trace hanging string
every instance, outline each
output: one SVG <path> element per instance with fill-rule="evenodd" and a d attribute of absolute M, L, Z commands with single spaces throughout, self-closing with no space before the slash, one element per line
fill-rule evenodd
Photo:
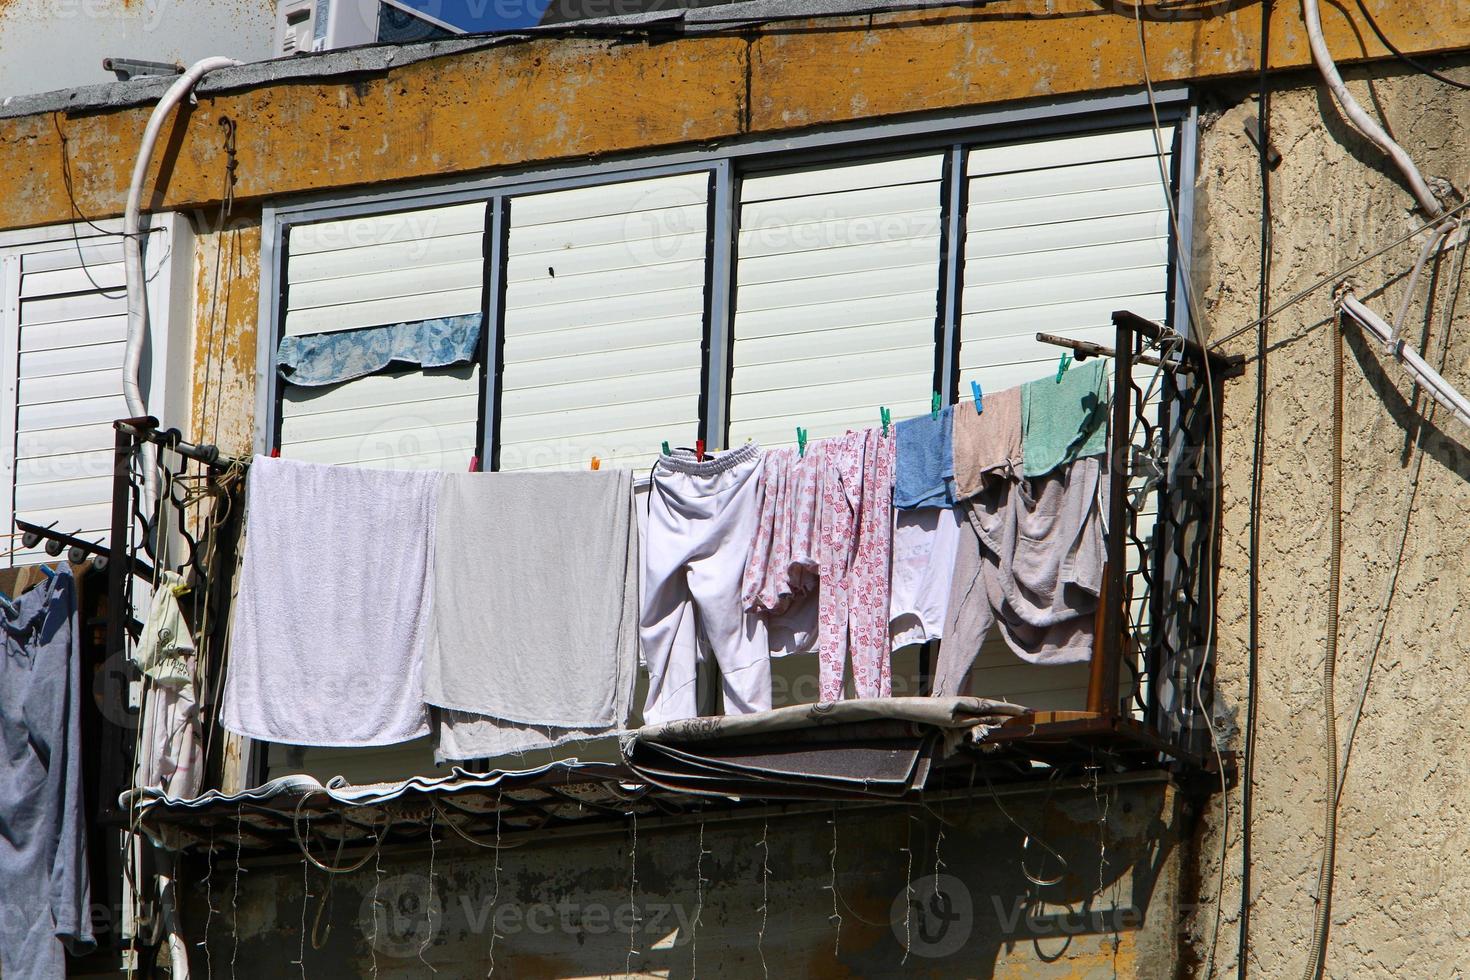
<path fill-rule="evenodd" d="M 381 862 L 380 858 L 382 835 L 375 835 L 375 846 L 373 851 L 374 867 L 374 880 L 370 906 L 372 921 L 372 934 L 370 940 L 370 950 L 372 973 L 374 980 L 378 977 L 378 961 L 377 956 L 379 909 L 379 892 L 381 881 Z"/>
<path fill-rule="evenodd" d="M 758 844 L 762 851 L 762 877 L 761 881 L 762 895 L 762 901 L 759 910 L 761 914 L 761 920 L 757 940 L 757 949 L 761 962 L 764 977 L 768 980 L 769 974 L 768 967 L 763 948 L 763 943 L 768 917 L 768 884 L 770 871 L 768 861 L 769 854 L 768 833 L 768 818 L 763 820 L 762 837 Z"/>
<path fill-rule="evenodd" d="M 912 920 L 913 892 L 912 875 L 913 867 L 912 832 L 913 825 L 917 820 L 917 816 L 911 812 L 907 814 L 905 846 L 901 850 L 907 857 L 907 865 L 905 875 L 905 904 L 904 927 L 905 933 L 904 952 L 900 965 L 906 965 L 911 945 L 912 934 L 911 929 Z"/>
<path fill-rule="evenodd" d="M 496 814 L 493 877 L 493 890 L 490 913 L 491 927 L 491 933 L 489 949 L 489 970 L 486 977 L 493 976 L 495 968 L 495 948 L 498 932 L 495 920 L 500 889 L 500 860 L 501 820 L 503 809 L 503 801 L 498 800 Z"/>
<path fill-rule="evenodd" d="M 695 910 L 691 925 L 691 979 L 697 976 L 698 931 L 702 920 L 703 900 L 703 886 L 706 880 L 702 873 L 702 865 L 704 856 L 707 852 L 704 847 L 704 837 L 705 825 L 702 818 L 698 828 L 698 849 L 696 865 L 696 888 L 697 894 Z"/>
<path fill-rule="evenodd" d="M 213 914 L 215 913 L 212 896 L 212 880 L 214 864 L 216 828 L 211 823 L 209 845 L 206 854 L 206 874 L 205 878 L 206 894 L 206 917 L 202 939 L 197 945 L 203 948 L 206 960 L 206 980 L 213 980 L 212 967 L 212 952 L 208 943 Z"/>
<path fill-rule="evenodd" d="M 307 908 L 311 897 L 309 891 L 309 864 L 304 856 L 301 861 L 303 894 L 301 904 L 301 914 L 298 959 L 302 980 L 306 980 L 306 974 L 304 962 L 305 956 L 307 925 Z M 310 817 L 308 813 L 306 824 L 306 833 L 309 838 L 310 830 Z"/>
<path fill-rule="evenodd" d="M 629 944 L 625 964 L 625 977 L 631 976 L 631 963 L 634 956 L 639 955 L 636 949 L 636 931 L 639 918 L 636 903 L 637 871 L 637 811 L 636 806 L 630 810 L 631 816 L 630 876 L 629 883 Z"/>
<path fill-rule="evenodd" d="M 240 864 L 242 851 L 243 833 L 243 804 L 237 804 L 236 839 L 234 882 L 231 900 L 232 922 L 232 936 L 233 940 L 230 966 L 231 980 L 235 980 L 239 943 L 238 918 L 238 897 L 240 882 Z"/>
<path fill-rule="evenodd" d="M 424 953 L 432 941 L 435 931 L 434 914 L 436 843 L 434 833 L 437 810 L 431 807 L 429 816 L 428 835 L 430 850 L 428 869 L 428 881 L 425 898 L 425 915 L 428 925 L 428 931 L 418 950 L 418 959 L 434 973 L 438 972 L 425 958 Z"/>
<path fill-rule="evenodd" d="M 837 813 L 834 807 L 830 821 L 832 829 L 832 843 L 830 853 L 830 881 L 828 889 L 832 894 L 832 913 L 828 920 L 835 923 L 836 931 L 834 942 L 834 958 L 840 957 L 840 941 L 842 921 L 842 917 L 838 910 L 838 896 L 836 870 L 838 843 Z"/>

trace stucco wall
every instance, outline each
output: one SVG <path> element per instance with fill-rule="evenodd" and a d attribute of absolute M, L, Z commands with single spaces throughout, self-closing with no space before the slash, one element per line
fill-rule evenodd
<path fill-rule="evenodd" d="M 1342 587 L 1336 691 L 1339 744 L 1346 746 L 1369 665 L 1375 661 L 1342 790 L 1328 973 L 1339 977 L 1449 978 L 1470 968 L 1470 830 L 1470 756 L 1463 739 L 1470 695 L 1465 663 L 1470 650 L 1470 432 L 1439 412 L 1425 422 L 1426 404 L 1380 347 L 1349 324 L 1346 329 Z M 1262 526 L 1259 701 L 1250 952 L 1251 976 L 1297 976 L 1305 964 L 1322 836 L 1325 761 L 1322 705 L 1329 553 L 1333 308 L 1330 288 L 1323 288 L 1270 324 Z M 1272 141 L 1284 157 L 1270 179 L 1274 214 L 1273 306 L 1333 270 L 1378 250 L 1420 223 L 1411 197 L 1377 151 L 1339 120 L 1317 79 L 1304 75 L 1273 96 Z M 1256 318 L 1259 253 L 1257 161 L 1243 122 L 1255 109 L 1244 92 L 1222 93 L 1202 135 L 1195 281 L 1209 331 L 1218 338 Z M 1224 502 L 1219 621 L 1219 676 L 1222 696 L 1243 721 L 1247 624 L 1247 534 L 1255 384 L 1252 363 L 1245 378 L 1228 385 L 1224 408 Z M 1360 101 L 1376 108 L 1425 173 L 1470 185 L 1470 95 L 1389 64 L 1348 73 Z M 1453 290 L 1450 260 L 1427 268 L 1437 299 L 1426 312 L 1427 283 L 1421 279 L 1404 333 L 1462 391 L 1470 391 L 1470 283 L 1462 285 L 1448 336 L 1440 320 Z M 1352 273 L 1359 295 L 1387 316 L 1396 310 L 1422 240 L 1416 238 Z M 1214 959 L 1218 975 L 1234 975 L 1240 873 L 1241 793 L 1230 792 L 1222 926 Z M 1206 960 L 1214 930 L 1221 814 L 1217 803 L 1199 847 L 1202 908 L 1192 926 L 1196 954 Z M 1231 352 L 1254 353 L 1254 333 L 1226 345 Z M 1453 75 L 1470 82 L 1470 60 L 1461 58 Z"/>
<path fill-rule="evenodd" d="M 927 808 L 846 808 L 737 820 L 682 821 L 591 836 L 506 837 L 497 868 L 493 851 L 468 846 L 440 824 L 437 847 L 385 853 L 353 875 L 337 877 L 317 935 L 330 928 L 318 950 L 310 937 L 328 882 L 316 869 L 304 876 L 311 900 L 303 905 L 302 861 L 246 866 L 237 884 L 228 845 L 216 858 L 209 890 L 196 880 L 182 891 L 190 928 L 199 936 L 211 902 L 207 946 L 196 947 L 195 975 L 224 975 L 233 961 L 241 977 L 427 977 L 431 965 L 443 979 L 493 975 L 518 978 L 656 975 L 720 977 L 975 977 L 1170 978 L 1174 973 L 1180 912 L 1176 904 L 1179 837 L 1184 805 L 1165 783 L 1154 783 L 1083 785 L 1002 797 L 1004 810 L 982 788 L 973 799 L 934 800 Z M 947 907 L 931 905 L 936 872 L 951 900 Z M 1058 882 L 1043 887 L 1027 883 L 1022 864 L 1034 878 Z M 1045 854 L 1053 847 L 1068 866 Z M 1021 827 L 1035 835 L 1028 848 Z"/>

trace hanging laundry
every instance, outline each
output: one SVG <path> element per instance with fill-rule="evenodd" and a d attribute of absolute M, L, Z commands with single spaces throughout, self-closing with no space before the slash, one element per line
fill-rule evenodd
<path fill-rule="evenodd" d="M 889 618 L 890 646 L 894 649 L 941 638 L 948 607 L 956 553 L 960 540 L 961 515 L 955 508 L 935 507 L 910 510 L 895 510 Z"/>
<path fill-rule="evenodd" d="M 404 367 L 436 368 L 472 361 L 478 351 L 482 314 L 464 315 L 309 335 L 282 337 L 277 354 L 278 371 L 283 379 L 294 385 L 319 386 L 341 383 L 381 371 L 396 363 Z"/>
<path fill-rule="evenodd" d="M 903 509 L 950 506 L 954 501 L 952 440 L 953 406 L 945 406 L 937 415 L 925 415 L 899 422 L 892 428 L 896 444 L 896 470 L 894 494 L 894 505 Z"/>
<path fill-rule="evenodd" d="M 1094 638 L 1094 617 L 1101 588 L 1105 553 L 1102 524 L 1106 493 L 1101 457 L 1089 456 L 1035 480 L 992 480 L 980 494 L 961 505 L 965 518 L 955 564 L 949 607 L 932 690 L 937 697 L 958 694 L 993 624 L 998 625 L 1007 644 L 1022 659 L 1035 664 L 1060 665 L 1090 660 Z"/>
<path fill-rule="evenodd" d="M 1076 459 L 1106 453 L 1109 395 L 1107 365 L 1099 358 L 1067 371 L 1059 378 L 1050 375 L 1021 385 L 1022 413 L 1023 474 L 1027 477 L 1041 476 Z"/>
<path fill-rule="evenodd" d="M 93 949 L 81 756 L 80 707 L 82 702 L 76 584 L 70 569 L 62 566 L 55 575 L 14 600 L 15 613 L 0 612 L 2 655 L 0 659 L 0 752 L 5 762 L 0 768 L 0 892 L 4 905 L 0 919 L 0 974 L 18 978 L 60 978 L 66 976 L 65 949 L 80 955 Z"/>
<path fill-rule="evenodd" d="M 569 740 L 614 732 L 626 727 L 637 673 L 639 548 L 633 509 L 632 470 L 611 469 L 581 472 L 446 474 L 440 490 L 434 563 L 434 606 L 423 665 L 423 691 L 426 702 L 444 709 L 438 755 L 450 759 L 481 758 L 548 747 Z"/>
<path fill-rule="evenodd" d="M 980 493 L 987 477 L 1008 478 L 1021 475 L 1023 465 L 1021 391 L 1019 386 L 985 394 L 983 414 L 975 412 L 972 405 L 959 405 L 954 418 L 952 430 L 953 449 L 954 495 L 957 500 L 965 500 Z"/>
<path fill-rule="evenodd" d="M 420 668 L 433 595 L 432 548 L 439 473 L 329 466 L 256 456 L 249 470 L 246 495 L 246 539 L 220 721 L 230 731 L 262 740 L 302 745 L 367 746 L 394 744 L 427 734 L 430 726 L 420 687 Z"/>
<path fill-rule="evenodd" d="M 819 540 L 823 477 L 826 465 L 822 442 L 810 444 L 803 455 L 798 449 L 789 447 L 767 451 L 760 484 L 761 504 L 757 533 L 745 569 L 742 586 L 743 607 L 765 617 L 772 656 L 812 652 L 817 646 L 817 599 L 820 567 Z"/>
<path fill-rule="evenodd" d="M 850 654 L 855 693 L 861 698 L 891 696 L 891 672 L 888 625 L 895 455 L 893 438 L 884 437 L 879 429 L 868 429 L 825 440 L 820 541 L 819 656 L 819 688 L 822 701 L 834 701 L 842 698 L 845 666 Z"/>
<path fill-rule="evenodd" d="M 160 576 L 134 658 L 147 679 L 141 739 L 138 748 L 138 787 L 160 790 L 173 799 L 192 799 L 202 786 L 203 768 L 201 725 L 195 682 L 197 658 L 196 646 L 178 599 L 189 591 L 184 579 L 172 571 L 163 571 Z"/>
<path fill-rule="evenodd" d="M 661 455 L 653 470 L 642 575 L 641 640 L 650 678 L 644 713 L 645 724 L 697 716 L 696 666 L 687 646 L 677 642 L 682 624 L 690 608 L 719 665 L 726 713 L 736 714 L 769 709 L 771 694 L 768 640 L 764 620 L 741 606 L 741 584 L 759 518 L 762 452 L 752 442 L 699 463 L 688 450 Z"/>

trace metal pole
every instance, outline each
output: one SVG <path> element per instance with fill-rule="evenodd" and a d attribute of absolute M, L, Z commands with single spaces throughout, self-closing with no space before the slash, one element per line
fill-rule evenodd
<path fill-rule="evenodd" d="M 1112 441 L 1109 471 L 1107 566 L 1104 586 L 1101 649 L 1105 660 L 1101 674 L 1101 714 L 1108 719 L 1117 716 L 1126 603 L 1127 545 L 1128 536 L 1126 498 L 1128 484 L 1132 399 L 1133 336 L 1129 321 L 1133 314 L 1113 314 L 1116 331 L 1115 350 L 1116 369 L 1112 404 Z"/>

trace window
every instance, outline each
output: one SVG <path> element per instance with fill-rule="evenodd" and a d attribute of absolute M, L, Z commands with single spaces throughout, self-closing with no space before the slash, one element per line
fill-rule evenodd
<path fill-rule="evenodd" d="M 861 134 L 742 147 L 620 171 L 613 164 L 536 179 L 502 178 L 464 189 L 286 209 L 266 217 L 281 230 L 280 286 L 264 307 L 278 336 L 364 329 L 426 317 L 478 314 L 484 325 L 478 349 L 454 366 L 387 370 L 318 389 L 277 382 L 262 406 L 262 445 L 278 420 L 282 454 L 322 461 L 467 469 L 473 456 L 502 471 L 587 466 L 594 455 L 610 465 L 646 468 L 666 441 L 672 446 L 792 443 L 798 424 L 814 439 L 877 423 L 880 405 L 898 419 L 928 411 L 933 392 L 967 407 L 972 380 L 993 391 L 1044 375 L 1061 352 L 1034 339 L 1042 331 L 1111 345 L 1110 313 L 1124 308 L 1158 320 L 1172 317 L 1176 251 L 1168 211 L 1170 195 L 1191 182 L 1189 155 L 1177 152 L 1186 106 L 1176 97 L 1159 138 L 1140 103 L 1104 119 L 1059 115 L 1027 128 L 918 123 L 895 140 Z M 1081 708 L 1085 699 L 1087 667 L 1031 668 L 996 641 L 976 661 L 976 689 L 1043 709 Z M 277 375 L 267 348 L 261 372 Z"/>
<path fill-rule="evenodd" d="M 110 533 L 114 434 L 112 420 L 128 416 L 121 386 L 127 310 L 121 234 L 111 231 L 113 224 L 77 225 L 10 233 L 0 238 L 0 385 L 5 397 L 0 410 L 0 458 L 6 489 L 3 507 L 4 526 L 13 533 L 16 518 L 95 541 L 104 542 Z M 151 323 L 139 382 L 151 414 L 170 424 L 176 407 L 186 404 L 181 392 L 169 390 L 187 380 L 187 364 L 178 365 L 174 376 L 165 375 L 171 335 L 187 331 L 187 309 L 173 297 L 176 283 L 188 283 L 187 274 L 175 271 L 192 261 L 192 241 L 181 218 L 155 215 L 143 252 Z M 16 532 L 2 561 L 6 565 L 53 560 L 41 548 L 25 549 Z M 175 349 L 188 351 L 187 342 L 178 342 Z"/>

